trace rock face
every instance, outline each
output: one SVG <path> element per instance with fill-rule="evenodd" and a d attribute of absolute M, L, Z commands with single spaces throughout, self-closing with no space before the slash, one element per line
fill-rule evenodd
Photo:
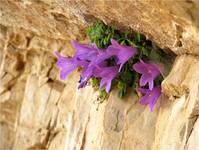
<path fill-rule="evenodd" d="M 115 150 L 119 149 L 124 150 L 181 150 L 198 150 L 199 148 L 199 69 L 199 1 L 187 1 L 183 0 L 179 2 L 165 1 L 158 2 L 146 1 L 130 1 L 126 2 L 118 1 L 77 1 L 55 0 L 42 0 L 38 1 L 24 0 L 17 1 L 9 0 L 1 0 L 0 3 L 0 149 L 5 150 L 42 149 L 55 150 Z M 157 43 L 163 48 L 172 50 L 178 55 L 169 74 L 162 83 L 163 93 L 161 97 L 156 110 L 151 114 L 148 108 L 140 105 L 133 93 L 127 97 L 124 101 L 119 100 L 115 91 L 112 91 L 109 99 L 101 104 L 97 100 L 97 92 L 89 86 L 81 90 L 77 90 L 77 85 L 79 78 L 77 71 L 71 75 L 64 81 L 59 81 L 59 72 L 55 65 L 56 59 L 53 54 L 56 49 L 67 55 L 73 55 L 73 50 L 70 46 L 70 39 L 77 39 L 83 41 L 87 40 L 84 31 L 87 26 L 98 18 L 109 24 L 119 27 L 131 28 L 144 34 Z"/>

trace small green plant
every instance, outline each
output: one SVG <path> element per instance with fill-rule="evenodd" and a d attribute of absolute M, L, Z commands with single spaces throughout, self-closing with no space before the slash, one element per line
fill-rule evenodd
<path fill-rule="evenodd" d="M 103 22 L 99 21 L 92 26 L 87 29 L 87 34 L 90 39 L 91 43 L 89 44 L 81 44 L 76 41 L 72 41 L 72 44 L 76 51 L 75 55 L 72 57 L 63 57 L 59 52 L 55 52 L 58 59 L 57 65 L 60 69 L 60 78 L 65 79 L 74 69 L 80 68 L 80 83 L 78 88 L 83 88 L 90 83 L 95 89 L 99 90 L 99 96 L 97 101 L 101 103 L 108 98 L 111 89 L 116 88 L 118 91 L 118 96 L 121 98 L 125 97 L 128 91 L 135 93 L 142 93 L 143 95 L 140 99 L 140 103 L 144 105 L 150 104 L 149 105 L 152 112 L 158 99 L 161 94 L 161 84 L 165 71 L 168 71 L 169 66 L 170 62 L 166 54 L 152 42 L 146 39 L 144 35 L 134 32 L 131 29 L 123 31 L 118 30 L 113 27 L 105 25 Z M 164 72 L 162 68 L 164 68 Z"/>
<path fill-rule="evenodd" d="M 138 55 L 137 55 L 129 60 L 123 67 L 121 71 L 117 77 L 113 81 L 113 87 L 117 87 L 118 91 L 118 95 L 121 99 L 122 98 L 126 95 L 128 87 L 129 88 L 136 89 L 138 86 L 138 82 L 140 75 L 136 72 L 132 70 L 132 65 L 136 62 L 141 59 L 146 60 L 150 59 L 149 58 L 154 60 L 158 63 L 160 63 L 164 52 L 155 50 L 154 49 L 151 41 L 147 40 L 142 34 L 133 32 L 132 30 L 120 31 L 116 29 L 113 27 L 105 25 L 102 21 L 97 21 L 94 25 L 89 27 L 87 30 L 87 34 L 91 41 L 91 42 L 96 44 L 98 48 L 107 48 L 111 43 L 111 39 L 115 39 L 122 45 L 132 46 L 137 48 L 138 50 Z M 163 79 L 160 75 L 157 80 L 155 80 L 156 83 L 160 83 Z M 94 79 L 93 78 L 91 83 L 96 87 L 96 86 L 100 84 L 95 82 L 92 82 L 96 80 Z M 108 63 L 111 65 L 112 63 L 110 58 Z M 107 99 L 107 96 L 103 96 L 101 97 L 106 97 Z"/>

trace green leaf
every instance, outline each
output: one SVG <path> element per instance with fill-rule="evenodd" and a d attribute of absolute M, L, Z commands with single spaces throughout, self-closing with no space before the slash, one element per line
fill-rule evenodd
<path fill-rule="evenodd" d="M 127 91 L 127 87 L 126 83 L 119 81 L 117 86 L 119 90 L 118 95 L 120 98 L 124 97 L 125 96 Z"/>
<path fill-rule="evenodd" d="M 124 37 L 127 38 L 128 38 L 128 36 L 130 32 L 128 31 L 124 31 Z"/>
<path fill-rule="evenodd" d="M 123 45 L 125 45 L 125 40 L 122 40 L 120 44 Z"/>
<path fill-rule="evenodd" d="M 140 42 L 141 41 L 141 37 L 139 33 L 137 33 L 136 36 L 137 42 Z"/>
<path fill-rule="evenodd" d="M 97 87 L 99 83 L 99 80 L 98 79 L 93 77 L 92 79 L 91 77 L 90 83 L 91 81 L 91 85 L 94 87 Z"/>
<path fill-rule="evenodd" d="M 142 53 L 143 55 L 148 56 L 149 56 L 149 50 L 145 49 L 147 48 L 141 47 Z"/>
<path fill-rule="evenodd" d="M 105 89 L 99 89 L 99 94 L 98 99 L 101 103 L 102 102 L 107 99 L 108 99 L 109 95 L 110 94 L 106 93 Z"/>

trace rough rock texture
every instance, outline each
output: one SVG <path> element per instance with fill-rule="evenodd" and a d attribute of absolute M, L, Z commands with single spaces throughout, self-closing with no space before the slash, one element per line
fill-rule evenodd
<path fill-rule="evenodd" d="M 169 48 L 178 54 L 190 53 L 199 55 L 199 45 L 198 43 L 199 39 L 198 35 L 199 31 L 199 17 L 198 13 L 199 7 L 199 2 L 196 0 L 164 1 L 146 1 L 142 0 L 136 1 L 132 0 L 124 1 L 89 0 L 40 0 L 36 1 L 30 0 L 20 0 L 16 2 L 12 0 L 1 0 L 0 11 L 1 9 L 0 18 L 0 22 L 5 25 L 8 26 L 22 27 L 28 30 L 31 30 L 39 35 L 43 35 L 55 38 L 60 38 L 64 39 L 71 38 L 78 38 L 87 24 L 97 17 L 107 23 L 122 27 L 130 27 L 137 31 L 139 31 L 158 43 L 162 48 Z"/>
<path fill-rule="evenodd" d="M 106 0 L 96 1 L 37 0 L 21 0 L 17 1 L 9 0 L 1 0 L 0 3 L 0 150 L 46 149 L 53 150 L 96 150 L 133 150 L 178 150 L 182 149 L 195 150 L 199 150 L 199 68 L 199 16 L 198 12 L 199 8 L 199 1 L 193 1 L 143 1 L 104 1 Z M 146 35 L 164 48 L 168 48 L 177 54 L 172 70 L 162 83 L 163 93 L 157 106 L 156 112 L 150 113 L 148 108 L 140 105 L 135 96 L 130 95 L 123 101 L 117 98 L 116 91 L 113 91 L 107 101 L 101 104 L 97 100 L 98 93 L 90 87 L 81 90 L 77 90 L 77 84 L 79 77 L 77 72 L 73 73 L 66 81 L 59 81 L 59 72 L 55 65 L 56 59 L 52 53 L 56 49 L 67 55 L 73 55 L 73 50 L 70 46 L 70 39 L 87 40 L 84 33 L 84 29 L 96 19 L 94 18 L 100 18 L 105 22 L 117 26 L 118 28 L 129 27 Z"/>

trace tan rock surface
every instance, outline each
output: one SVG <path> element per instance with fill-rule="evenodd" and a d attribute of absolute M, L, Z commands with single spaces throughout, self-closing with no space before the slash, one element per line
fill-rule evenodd
<path fill-rule="evenodd" d="M 130 27 L 137 31 L 139 31 L 158 43 L 162 48 L 169 48 L 178 54 L 190 53 L 199 55 L 199 43 L 198 45 L 199 37 L 199 16 L 198 12 L 199 8 L 199 2 L 196 0 L 164 1 L 145 1 L 141 0 L 137 1 L 133 0 L 123 1 L 89 0 L 39 0 L 41 1 L 25 0 L 16 1 L 10 0 L 1 0 L 0 10 L 1 8 L 0 21 L 3 25 L 9 26 L 22 27 L 32 31 L 40 35 L 56 38 L 66 39 L 83 37 L 83 32 L 86 25 L 96 18 L 99 18 L 107 23 L 122 27 Z"/>
<path fill-rule="evenodd" d="M 32 149 L 67 150 L 118 150 L 152 150 L 178 150 L 182 149 L 195 150 L 199 149 L 198 141 L 199 137 L 199 123 L 198 119 L 199 111 L 199 55 L 198 17 L 199 1 L 161 1 L 157 2 L 153 1 L 106 1 L 81 1 L 47 0 L 36 1 L 26 0 L 15 1 L 11 0 L 0 0 L 0 37 L 0 150 L 6 150 L 11 149 L 15 150 Z M 66 81 L 59 81 L 59 72 L 55 65 L 56 59 L 53 54 L 53 50 L 58 50 L 67 55 L 72 55 L 73 51 L 70 46 L 70 39 L 86 40 L 84 32 L 85 27 L 92 22 L 94 18 L 99 18 L 110 24 L 114 24 L 118 27 L 130 27 L 135 30 L 140 31 L 156 42 L 162 47 L 169 48 L 178 55 L 171 71 L 162 84 L 163 89 L 163 93 L 155 111 L 151 114 L 148 108 L 140 105 L 133 93 L 127 97 L 123 102 L 117 96 L 116 91 L 113 91 L 107 101 L 101 104 L 97 100 L 98 93 L 89 86 L 82 90 L 77 90 L 77 85 L 79 78 L 78 73 L 74 72 Z"/>

